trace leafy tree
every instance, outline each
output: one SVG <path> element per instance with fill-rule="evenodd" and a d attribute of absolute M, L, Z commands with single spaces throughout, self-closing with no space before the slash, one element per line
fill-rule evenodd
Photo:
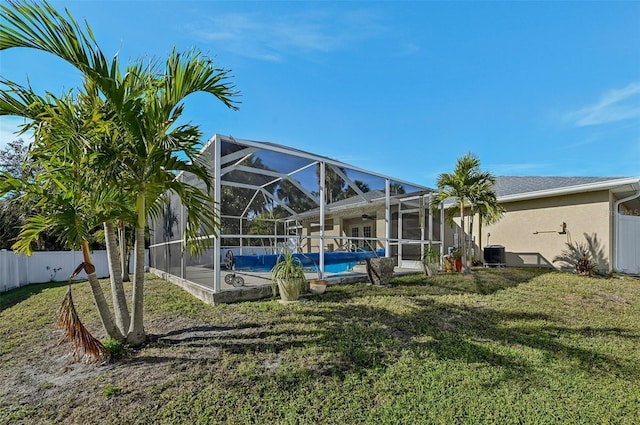
<path fill-rule="evenodd" d="M 115 232 L 106 224 L 126 211 L 133 211 L 135 230 L 135 266 L 130 325 L 125 334 L 127 342 L 137 346 L 146 340 L 143 322 L 144 266 L 144 232 L 147 218 L 160 216 L 162 209 L 159 200 L 166 191 L 175 193 L 187 207 L 187 223 L 185 237 L 191 253 L 198 253 L 210 241 L 197 239 L 202 228 L 215 235 L 217 216 L 209 206 L 214 202 L 210 194 L 212 177 L 208 169 L 206 156 L 200 154 L 201 132 L 192 124 L 178 125 L 183 109 L 183 100 L 192 93 L 203 92 L 211 94 L 230 108 L 236 109 L 232 98 L 237 94 L 227 82 L 229 72 L 219 68 L 195 49 L 182 53 L 174 50 L 162 66 L 159 61 L 140 60 L 128 66 L 122 74 L 117 55 L 109 62 L 98 46 L 88 25 L 83 30 L 68 13 L 63 16 L 47 3 L 35 4 L 25 2 L 9 1 L 0 6 L 4 19 L 0 26 L 0 50 L 18 47 L 32 48 L 58 56 L 83 72 L 86 94 L 105 103 L 93 109 L 92 126 L 85 128 L 78 126 L 77 138 L 87 149 L 78 157 L 45 148 L 42 152 L 52 165 L 59 165 L 57 161 L 76 161 L 76 184 L 54 192 L 60 205 L 69 202 L 67 209 L 60 209 L 60 219 L 71 218 L 63 215 L 86 211 L 83 202 L 90 204 L 95 201 L 96 214 L 83 217 L 91 225 L 98 217 L 105 218 L 105 233 L 108 246 L 114 246 Z M 26 100 L 34 94 L 30 90 L 5 80 L 10 89 L 3 92 L 0 104 L 3 113 L 24 116 L 36 121 L 40 118 Z M 208 186 L 204 190 L 175 179 L 176 172 L 190 172 Z M 97 175 L 86 172 L 96 163 L 109 172 Z M 88 199 L 82 196 L 89 187 L 95 194 Z M 45 228 L 50 221 L 46 216 L 39 228 Z M 82 234 L 65 236 L 84 239 L 84 230 Z M 112 268 L 111 279 L 120 279 Z M 117 339 L 119 335 L 108 330 L 109 334 Z M 86 129 L 92 137 L 82 137 Z M 85 270 L 89 275 L 92 269 L 85 265 Z M 109 128 L 106 133 L 100 123 Z M 111 268 L 118 262 L 110 261 Z"/>
<path fill-rule="evenodd" d="M 4 198 L 0 199 L 0 249 L 10 249 L 18 235 L 23 222 L 23 217 L 21 205 L 20 205 L 15 196 L 11 198 Z"/>
<path fill-rule="evenodd" d="M 306 194 L 301 191 L 292 183 L 289 180 L 283 179 L 278 184 L 275 190 L 277 198 L 290 209 L 296 212 L 303 212 L 317 207 L 319 205 L 311 199 Z M 284 216 L 291 215 L 289 213 Z M 282 206 L 281 209 L 285 209 Z"/>
<path fill-rule="evenodd" d="M 247 226 L 247 235 L 276 235 L 276 226 L 282 227 L 282 224 L 274 222 L 279 218 L 283 218 L 289 215 L 284 209 L 275 209 L 269 212 L 264 212 L 259 214 L 248 221 Z M 261 238 L 258 240 L 251 240 L 250 243 L 255 244 L 259 244 L 264 247 L 265 245 L 265 238 Z M 273 247 L 273 239 L 266 239 L 268 246 Z"/>
<path fill-rule="evenodd" d="M 392 195 L 406 194 L 406 191 L 405 187 L 401 184 L 396 182 L 392 182 L 390 185 L 390 191 Z"/>
<path fill-rule="evenodd" d="M 480 161 L 474 154 L 468 153 L 463 158 L 458 158 L 453 173 L 441 173 L 437 179 L 438 194 L 432 199 L 432 207 L 437 208 L 440 203 L 449 199 L 453 199 L 454 203 L 447 213 L 448 220 L 452 224 L 454 215 L 459 214 L 461 219 L 461 232 L 460 247 L 465 272 L 469 272 L 468 255 L 466 247 L 465 224 L 465 206 L 474 206 L 482 200 L 487 201 L 491 200 L 491 192 L 496 179 L 491 173 L 480 171 Z"/>
<path fill-rule="evenodd" d="M 6 172 L 15 177 L 25 176 L 26 171 L 22 168 L 27 155 L 28 147 L 22 139 L 18 139 L 8 143 L 6 147 L 0 150 L 0 170 Z"/>
<path fill-rule="evenodd" d="M 23 223 L 24 211 L 16 194 L 0 198 L 0 249 L 9 249 L 14 242 L 19 233 L 19 230 Z M 22 140 L 20 139 L 8 143 L 6 147 L 0 150 L 0 171 L 7 173 L 12 176 L 18 177 L 22 175 L 22 165 L 27 152 L 27 148 Z"/>
<path fill-rule="evenodd" d="M 346 184 L 344 181 L 331 165 L 327 164 L 325 168 L 325 202 L 329 204 L 337 200 L 344 187 Z M 320 179 L 320 164 L 318 164 L 316 168 L 316 174 L 319 183 Z M 343 168 L 340 171 L 344 172 Z"/>
<path fill-rule="evenodd" d="M 349 199 L 350 198 L 358 195 L 356 191 L 351 187 L 347 185 L 341 192 L 337 194 L 336 199 L 337 200 Z M 364 182 L 356 179 L 353 183 L 363 192 L 365 193 L 370 191 L 370 188 L 368 184 Z"/>
<path fill-rule="evenodd" d="M 34 207 L 34 203 L 22 198 L 17 191 L 0 196 L 0 249 L 10 249 L 15 242 L 26 219 Z M 37 171 L 37 167 L 27 161 L 28 146 L 21 138 L 8 143 L 6 147 L 0 150 L 0 173 L 17 178 L 26 178 L 34 175 Z M 33 250 L 61 250 L 67 248 L 56 239 L 56 237 L 48 232 L 43 232 L 33 243 Z"/>

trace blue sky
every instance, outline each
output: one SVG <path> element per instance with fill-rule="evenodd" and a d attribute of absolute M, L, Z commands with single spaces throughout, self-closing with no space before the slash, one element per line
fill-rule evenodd
<path fill-rule="evenodd" d="M 207 139 L 216 133 L 247 139 L 275 142 L 341 160 L 360 167 L 432 187 L 438 174 L 452 170 L 456 159 L 471 151 L 480 158 L 483 169 L 498 175 L 585 176 L 640 176 L 640 2 L 345 2 L 83 1 L 52 1 L 59 10 L 66 7 L 77 20 L 88 20 L 105 55 L 118 53 L 123 60 L 151 57 L 165 58 L 174 46 L 181 50 L 195 46 L 212 56 L 219 66 L 232 70 L 233 80 L 241 94 L 239 111 L 228 110 L 211 96 L 194 95 L 186 99 L 185 120 L 200 125 Z M 60 60 L 40 52 L 14 49 L 0 53 L 0 74 L 6 78 L 57 94 L 80 85 L 80 74 Z M 0 146 L 17 137 L 11 134 L 19 121 L 2 117 L 0 121 Z"/>

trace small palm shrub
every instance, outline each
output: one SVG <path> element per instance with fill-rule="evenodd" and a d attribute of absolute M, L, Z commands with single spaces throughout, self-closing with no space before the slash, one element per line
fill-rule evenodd
<path fill-rule="evenodd" d="M 560 255 L 554 257 L 553 262 L 557 262 L 561 263 L 560 268 L 565 271 L 574 271 L 578 274 L 591 276 L 597 272 L 599 266 L 607 267 L 607 263 L 604 251 L 598 239 L 596 234 L 589 235 L 585 233 L 584 236 L 586 242 L 567 242 L 565 251 L 564 249 Z"/>
<path fill-rule="evenodd" d="M 422 260 L 423 267 L 426 275 L 431 276 L 435 275 L 440 268 L 441 261 L 440 260 L 440 252 L 434 248 L 430 243 L 427 250 L 425 250 Z"/>
<path fill-rule="evenodd" d="M 591 262 L 587 255 L 585 254 L 577 260 L 576 268 L 576 272 L 580 275 L 584 275 L 591 276 L 597 269 L 597 264 Z"/>

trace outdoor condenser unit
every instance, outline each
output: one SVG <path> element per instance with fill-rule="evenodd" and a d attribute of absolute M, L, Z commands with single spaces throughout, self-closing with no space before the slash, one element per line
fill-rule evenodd
<path fill-rule="evenodd" d="M 484 267 L 503 267 L 506 265 L 505 260 L 505 247 L 500 245 L 489 245 L 484 248 Z"/>

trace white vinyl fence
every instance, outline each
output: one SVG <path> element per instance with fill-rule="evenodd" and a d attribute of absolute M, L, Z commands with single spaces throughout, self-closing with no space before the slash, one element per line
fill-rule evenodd
<path fill-rule="evenodd" d="M 39 283 L 59 281 L 66 281 L 78 265 L 83 262 L 83 256 L 81 251 L 58 251 L 34 252 L 30 257 L 7 250 L 0 250 L 0 293 L 19 287 L 33 283 Z M 92 260 L 96 268 L 96 273 L 99 278 L 109 277 L 108 265 L 106 251 L 102 250 L 92 251 Z M 148 270 L 148 249 L 145 256 L 145 270 Z M 74 279 L 86 279 L 86 274 L 82 272 Z M 130 273 L 133 273 L 133 253 L 130 262 Z"/>
<path fill-rule="evenodd" d="M 619 215 L 619 224 L 620 228 L 619 237 L 618 268 L 620 272 L 634 274 L 640 274 L 640 216 Z"/>

